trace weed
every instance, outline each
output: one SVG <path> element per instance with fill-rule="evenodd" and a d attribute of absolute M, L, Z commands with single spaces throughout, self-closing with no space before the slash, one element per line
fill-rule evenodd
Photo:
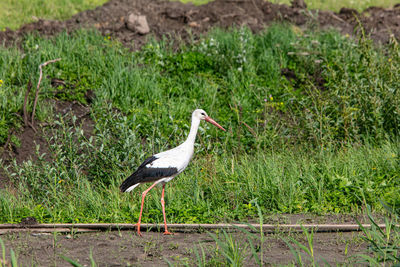
<path fill-rule="evenodd" d="M 400 228 L 399 224 L 400 214 L 400 209 L 395 207 L 396 206 L 391 207 L 384 203 L 382 203 L 388 213 L 385 217 L 385 228 L 381 229 L 378 225 L 371 212 L 371 207 L 366 204 L 366 210 L 371 226 L 370 228 L 365 228 L 359 221 L 358 224 L 365 235 L 361 238 L 368 244 L 368 254 L 360 254 L 356 256 L 364 262 L 372 266 L 398 266 L 400 263 Z"/>
<path fill-rule="evenodd" d="M 60 255 L 61 258 L 72 265 L 72 266 L 77 267 L 81 267 L 86 266 L 88 265 L 83 265 L 78 262 L 78 261 L 71 259 L 71 258 L 64 255 Z M 93 252 L 91 247 L 90 249 L 89 255 L 90 265 L 91 267 L 95 267 L 98 266 L 95 261 L 93 257 Z"/>
<path fill-rule="evenodd" d="M 172 243 L 168 245 L 168 249 L 171 250 L 175 250 L 179 248 L 179 243 Z"/>
<path fill-rule="evenodd" d="M 0 244 L 2 252 L 2 258 L 0 259 L 0 263 L 1 267 L 11 266 L 12 267 L 18 267 L 18 263 L 17 258 L 14 251 L 11 247 L 10 252 L 10 263 L 6 258 L 6 248 L 4 243 L 2 239 L 0 237 Z"/>
<path fill-rule="evenodd" d="M 308 230 L 302 226 L 302 229 L 307 241 L 307 246 L 304 245 L 295 239 L 291 237 L 289 237 L 290 241 L 294 243 L 298 249 L 296 249 L 292 246 L 288 240 L 284 239 L 283 239 L 290 249 L 290 250 L 295 258 L 298 266 L 305 266 L 306 264 L 303 260 L 301 256 L 301 251 L 300 253 L 299 249 L 305 253 L 308 257 L 307 259 L 311 261 L 306 265 L 307 266 L 313 266 L 313 267 L 317 266 L 317 263 L 316 258 L 314 253 L 313 242 L 314 233 L 312 228 L 310 233 Z"/>
<path fill-rule="evenodd" d="M 239 241 L 234 238 L 231 233 L 227 233 L 224 229 L 222 232 L 222 237 L 212 233 L 208 234 L 215 240 L 218 252 L 222 254 L 225 260 L 225 264 L 229 266 L 243 266 L 245 257 L 244 254 L 246 252 L 247 246 L 239 243 Z"/>

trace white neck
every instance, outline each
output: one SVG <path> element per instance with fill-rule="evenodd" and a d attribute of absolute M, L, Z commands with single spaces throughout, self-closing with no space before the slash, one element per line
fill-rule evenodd
<path fill-rule="evenodd" d="M 192 116 L 192 119 L 190 131 L 186 141 L 184 142 L 189 144 L 194 145 L 194 144 L 196 137 L 200 122 L 200 121 L 201 120 L 194 116 Z"/>

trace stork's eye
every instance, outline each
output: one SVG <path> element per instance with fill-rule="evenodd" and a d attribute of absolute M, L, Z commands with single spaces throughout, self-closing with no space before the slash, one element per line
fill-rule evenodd
<path fill-rule="evenodd" d="M 206 113 L 202 112 L 201 115 L 205 116 L 205 114 Z"/>

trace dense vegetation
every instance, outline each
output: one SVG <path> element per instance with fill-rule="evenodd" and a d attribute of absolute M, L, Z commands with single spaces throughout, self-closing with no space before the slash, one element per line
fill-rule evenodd
<path fill-rule="evenodd" d="M 22 50 L 1 48 L 0 53 L 0 78 L 3 82 L 0 88 L 0 142 L 4 142 L 10 128 L 22 125 L 21 119 L 14 114 L 21 111 L 28 80 L 37 81 L 37 66 L 44 61 L 59 57 L 63 60 L 46 67 L 45 75 L 64 80 L 65 87 L 52 88 L 48 79 L 44 79 L 37 114 L 38 119 L 49 122 L 47 129 L 51 160 L 45 160 L 45 155 L 39 155 L 39 160 L 8 168 L 8 173 L 19 193 L 3 188 L 0 198 L 0 217 L 3 222 L 18 222 L 22 217 L 33 216 L 42 222 L 132 222 L 137 220 L 141 187 L 132 194 L 120 194 L 118 185 L 149 154 L 178 145 L 185 139 L 190 126 L 190 114 L 196 108 L 203 108 L 229 131 L 224 133 L 209 125 L 201 125 L 195 157 L 188 169 L 166 187 L 166 208 L 169 222 L 207 222 L 243 220 L 258 213 L 250 202 L 256 198 L 263 213 L 280 212 L 358 212 L 365 201 L 375 209 L 381 209 L 380 198 L 390 204 L 400 204 L 399 155 L 399 74 L 400 55 L 398 44 L 395 40 L 385 47 L 376 47 L 365 37 L 355 40 L 334 32 L 304 32 L 295 27 L 278 24 L 257 35 L 244 28 L 226 31 L 216 30 L 201 40 L 175 48 L 166 41 L 150 41 L 141 51 L 131 52 L 116 41 L 91 31 L 80 31 L 71 35 L 63 34 L 51 39 L 30 36 L 22 43 Z M 78 119 L 57 115 L 44 99 L 55 98 L 87 104 L 84 95 L 87 90 L 93 90 L 97 99 L 91 104 L 91 117 L 94 122 L 94 135 L 87 139 Z M 146 203 L 144 221 L 162 221 L 159 189 L 155 189 Z M 18 146 L 18 137 L 11 139 Z"/>

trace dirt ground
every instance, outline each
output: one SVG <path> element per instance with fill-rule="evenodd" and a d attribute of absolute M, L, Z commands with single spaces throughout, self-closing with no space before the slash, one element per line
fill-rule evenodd
<path fill-rule="evenodd" d="M 311 10 L 304 9 L 305 5 L 302 0 L 292 0 L 292 6 L 275 4 L 260 0 L 217 0 L 201 6 L 195 6 L 191 4 L 158 0 L 111 0 L 102 6 L 95 9 L 82 12 L 65 21 L 44 20 L 40 19 L 36 22 L 25 25 L 15 31 L 7 30 L 0 33 L 0 43 L 9 44 L 21 38 L 24 34 L 36 31 L 42 35 L 51 36 L 64 30 L 71 31 L 81 27 L 97 28 L 104 34 L 117 38 L 126 45 L 138 48 L 144 43 L 149 35 L 159 38 L 166 35 L 174 39 L 188 40 L 194 36 L 205 33 L 211 28 L 216 26 L 225 28 L 237 25 L 246 25 L 254 31 L 262 30 L 265 26 L 278 21 L 285 21 L 301 27 L 313 27 L 328 28 L 333 27 L 346 34 L 352 35 L 360 30 L 360 26 L 364 27 L 366 33 L 371 35 L 374 40 L 384 43 L 388 42 L 392 33 L 398 40 L 400 36 L 400 3 L 389 9 L 370 7 L 360 14 L 354 9 L 342 8 L 339 13 L 327 11 Z M 149 34 L 142 35 L 135 31 L 130 30 L 125 23 L 130 12 L 146 16 L 150 30 Z"/>
<path fill-rule="evenodd" d="M 143 233 L 143 237 L 139 237 L 132 231 L 83 233 L 73 234 L 27 233 L 9 234 L 1 237 L 5 243 L 7 249 L 12 248 L 18 256 L 18 260 L 21 266 L 71 266 L 59 256 L 63 255 L 85 266 L 91 266 L 90 256 L 91 252 L 93 260 L 100 266 L 168 266 L 167 260 L 177 266 L 183 266 L 186 262 L 191 266 L 197 266 L 198 262 L 194 248 L 201 253 L 201 246 L 204 250 L 207 261 L 215 261 L 210 266 L 222 261 L 222 257 L 217 253 L 214 239 L 208 233 L 176 233 L 172 236 L 165 236 L 161 233 L 155 232 Z M 362 243 L 358 232 L 347 232 L 343 233 L 314 233 L 314 252 L 319 263 L 324 264 L 323 259 L 332 265 L 341 264 L 345 265 L 357 260 L 349 257 L 359 253 L 365 253 L 366 245 Z M 288 264 L 296 261 L 282 238 L 287 238 L 287 234 L 280 234 L 267 234 L 263 243 L 263 256 L 264 266 L 275 266 L 279 264 Z M 245 266 L 257 266 L 255 262 L 251 257 L 251 252 L 247 242 L 241 242 L 247 239 L 243 234 L 232 233 L 234 239 L 239 241 L 239 246 L 244 258 Z M 302 234 L 291 234 L 291 236 L 305 244 L 306 240 Z M 255 244 L 260 247 L 260 242 L 253 240 Z M 302 256 L 303 261 L 307 261 L 308 257 Z"/>
<path fill-rule="evenodd" d="M 4 242 L 8 255 L 11 248 L 15 251 L 21 266 L 71 266 L 60 256 L 65 256 L 78 262 L 84 266 L 91 266 L 90 256 L 92 252 L 92 259 L 100 266 L 168 266 L 168 261 L 177 266 L 182 266 L 187 263 L 191 266 L 198 266 L 196 251 L 201 254 L 201 248 L 203 248 L 208 266 L 224 266 L 222 257 L 212 236 L 206 232 L 181 232 L 177 229 L 169 228 L 175 234 L 171 236 L 164 236 L 161 231 L 147 232 L 142 228 L 143 237 L 139 237 L 135 231 L 128 230 L 122 231 L 108 231 L 88 233 L 45 233 L 31 232 L 9 233 L 0 236 Z M 353 256 L 367 253 L 367 244 L 361 240 L 362 232 L 315 232 L 313 247 L 317 262 L 324 266 L 324 260 L 333 266 L 354 264 L 358 259 Z M 286 233 L 278 230 L 274 233 L 266 233 L 263 245 L 263 258 L 264 266 L 274 266 L 288 264 L 295 262 L 295 258 L 283 239 L 289 240 L 289 236 L 307 246 L 307 241 L 303 233 Z M 356 223 L 353 215 L 327 215 L 321 216 L 310 214 L 272 214 L 264 218 L 264 223 L 271 224 L 315 224 Z M 245 234 L 232 232 L 233 240 L 238 243 L 244 259 L 244 266 L 257 266 L 252 254 Z M 254 234 L 252 241 L 256 248 L 260 248 L 261 244 L 260 239 L 254 238 L 260 234 Z M 365 216 L 360 215 L 356 218 L 363 223 L 369 223 Z M 217 234 L 220 240 L 224 240 L 222 232 L 209 231 L 212 233 Z M 30 221 L 20 225 L 25 227 L 36 222 Z M 309 258 L 305 253 L 301 259 L 306 262 Z M 382 218 L 378 218 L 377 222 L 382 224 Z"/>
<path fill-rule="evenodd" d="M 8 46 L 14 43 L 18 44 L 25 34 L 33 32 L 46 36 L 52 36 L 64 30 L 71 32 L 81 27 L 88 28 L 96 28 L 103 34 L 116 38 L 131 49 L 139 49 L 150 36 L 158 38 L 165 36 L 174 40 L 188 41 L 198 37 L 216 26 L 224 28 L 235 26 L 246 25 L 256 32 L 275 22 L 288 22 L 303 28 L 336 28 L 344 34 L 355 36 L 359 32 L 362 26 L 376 43 L 386 43 L 390 41 L 391 35 L 400 40 L 400 4 L 390 9 L 371 7 L 361 13 L 344 7 L 337 13 L 327 11 L 307 10 L 301 0 L 294 0 L 292 6 L 274 4 L 261 0 L 217 0 L 202 6 L 186 5 L 179 2 L 138 0 L 111 0 L 103 6 L 77 14 L 67 21 L 41 20 L 25 25 L 15 31 L 7 29 L 0 33 L 0 44 Z M 182 266 L 185 262 L 196 266 L 196 259 L 193 248 L 201 244 L 205 249 L 209 261 L 215 256 L 215 242 L 207 233 L 178 233 L 172 237 L 153 232 L 145 233 L 144 238 L 140 238 L 130 231 L 60 235 L 27 233 L 11 234 L 0 236 L 5 242 L 7 249 L 12 248 L 17 252 L 20 263 L 24 266 L 71 266 L 59 257 L 64 255 L 90 267 L 89 253 L 93 252 L 93 258 L 99 266 L 162 266 L 168 264 L 163 257 Z M 323 257 L 330 263 L 345 263 L 347 256 L 365 251 L 366 245 L 360 242 L 359 233 L 315 233 L 315 250 L 317 255 Z M 15 158 L 18 164 L 34 156 L 35 144 L 39 144 L 44 153 L 47 146 L 40 125 L 36 125 L 37 133 L 28 127 L 21 129 L 17 134 L 22 142 L 19 148 L 8 145 L 4 146 L 1 157 L 6 163 Z M 281 238 L 284 234 L 269 234 L 264 244 L 264 260 L 267 265 L 285 264 L 291 262 L 293 258 L 288 248 Z M 90 106 L 86 107 L 76 103 L 56 101 L 52 104 L 59 115 L 74 114 L 82 120 L 87 120 L 89 127 L 85 130 L 89 136 L 93 125 L 89 117 Z M 127 26 L 126 21 L 130 12 L 146 16 L 151 31 L 147 34 L 141 34 Z M 285 219 L 277 219 L 271 216 L 270 223 L 316 222 L 304 215 L 295 215 Z M 250 251 L 242 243 L 247 266 L 254 266 L 254 259 L 249 259 Z M 334 219 L 339 222 L 355 222 L 351 215 Z M 0 188 L 9 182 L 0 168 Z M 323 216 L 316 221 L 322 223 L 332 223 L 332 216 Z M 235 235 L 238 241 L 244 237 Z M 304 241 L 300 234 L 297 238 Z"/>

